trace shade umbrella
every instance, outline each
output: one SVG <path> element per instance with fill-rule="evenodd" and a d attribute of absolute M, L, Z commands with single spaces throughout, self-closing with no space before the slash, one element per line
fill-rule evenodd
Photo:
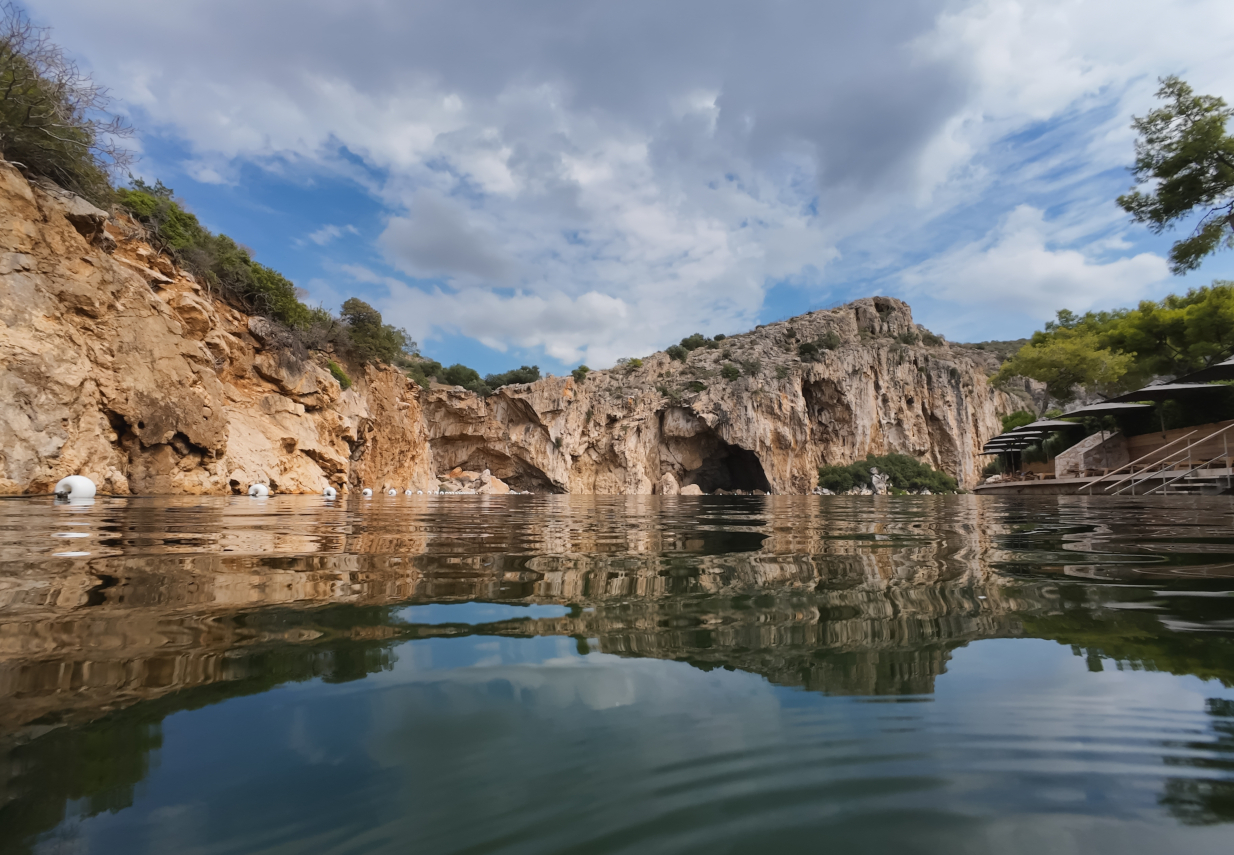
<path fill-rule="evenodd" d="M 1017 433 L 1030 431 L 1051 432 L 1056 428 L 1068 428 L 1083 427 L 1079 423 L 1054 419 L 1043 419 L 1009 431 L 1008 433 Z"/>
<path fill-rule="evenodd" d="M 1101 416 L 1124 412 L 1130 412 L 1141 409 L 1152 408 L 1149 404 L 1117 402 L 1108 401 L 1086 406 L 1076 410 L 1062 414 L 1062 418 L 1070 418 L 1082 416 Z"/>
<path fill-rule="evenodd" d="M 1196 394 L 1202 394 L 1228 390 L 1227 386 L 1202 383 L 1186 383 L 1176 382 L 1172 383 L 1153 384 L 1132 392 L 1109 399 L 1109 403 L 1126 403 L 1142 401 L 1160 401 L 1171 400 Z"/>
<path fill-rule="evenodd" d="M 1234 380 L 1234 356 L 1224 361 L 1176 379 L 1175 383 L 1205 383 L 1224 380 Z"/>

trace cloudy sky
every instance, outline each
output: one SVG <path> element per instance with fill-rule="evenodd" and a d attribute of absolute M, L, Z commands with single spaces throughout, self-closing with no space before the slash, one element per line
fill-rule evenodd
<path fill-rule="evenodd" d="M 1234 276 L 1234 252 L 1184 278 L 1170 277 L 1164 259 L 1170 240 L 1130 223 L 1112 200 L 1130 185 L 1131 117 L 1151 109 L 1159 75 L 1180 74 L 1202 92 L 1234 98 L 1234 5 L 1227 0 L 942 0 L 705 2 L 393 0 L 128 0 L 122 13 L 96 0 L 42 0 L 28 8 L 113 93 L 139 130 L 140 175 L 165 181 L 213 229 L 230 234 L 331 309 L 352 294 L 368 299 L 437 358 L 492 371 L 530 361 L 557 372 L 583 361 L 595 367 L 661 348 L 690 332 L 727 333 L 879 292 L 907 299 L 920 322 L 956 341 L 1028 335 L 1058 309 L 1108 308 Z"/>

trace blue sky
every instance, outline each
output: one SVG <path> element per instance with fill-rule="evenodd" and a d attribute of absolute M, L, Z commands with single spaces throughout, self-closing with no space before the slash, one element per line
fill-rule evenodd
<path fill-rule="evenodd" d="M 369 300 L 443 362 L 462 361 L 486 372 L 532 362 L 556 374 L 582 361 L 597 367 L 663 347 L 690 332 L 728 332 L 880 292 L 908 300 L 920 322 L 956 341 L 1024 336 L 1061 308 L 1108 308 L 1234 276 L 1234 253 L 1218 257 L 1187 278 L 1170 277 L 1163 262 L 1171 240 L 1130 223 L 1112 200 L 1129 186 L 1130 116 L 1152 109 L 1157 76 L 1179 73 L 1201 90 L 1234 100 L 1234 15 L 1227 0 L 1034 0 L 896 0 L 881 4 L 796 2 L 519 3 L 276 0 L 254 3 L 132 0 L 124 16 L 85 0 L 29 3 L 30 14 L 105 84 L 139 130 L 140 174 L 170 184 L 210 228 L 230 234 L 331 309 L 353 294 Z"/>

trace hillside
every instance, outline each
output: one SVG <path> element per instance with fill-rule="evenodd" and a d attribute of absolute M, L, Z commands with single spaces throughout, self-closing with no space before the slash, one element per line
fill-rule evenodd
<path fill-rule="evenodd" d="M 1013 400 L 987 385 L 989 355 L 949 344 L 914 325 L 908 305 L 882 296 L 802 316 L 688 350 L 679 346 L 605 371 L 501 388 L 488 397 L 436 384 L 424 391 L 396 368 L 344 364 L 354 384 L 344 391 L 328 368 L 334 352 L 307 352 L 268 321 L 239 311 L 145 242 L 143 229 L 121 213 L 108 214 L 52 186 L 29 183 L 17 169 L 0 162 L 0 392 L 9 403 L 0 410 L 0 494 L 46 492 L 64 474 L 86 474 L 109 493 L 239 493 L 256 481 L 282 492 L 318 492 L 325 486 L 435 490 L 440 475 L 458 467 L 494 475 L 517 489 L 582 493 L 641 493 L 733 489 L 802 494 L 815 486 L 818 466 L 892 452 L 908 453 L 956 476 L 963 486 L 976 483 L 981 443 L 1000 430 L 999 415 L 1015 408 Z"/>

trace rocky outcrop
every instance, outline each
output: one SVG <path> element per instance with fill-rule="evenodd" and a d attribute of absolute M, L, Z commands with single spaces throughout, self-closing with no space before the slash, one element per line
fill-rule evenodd
<path fill-rule="evenodd" d="M 552 377 L 530 384 L 503 387 L 487 400 L 457 388 L 435 386 L 428 392 L 425 409 L 435 466 L 439 472 L 458 467 L 490 470 L 515 488 L 577 493 L 666 493 L 725 490 L 806 493 L 815 488 L 819 465 L 848 463 L 870 454 L 903 453 L 922 459 L 972 487 L 979 479 L 981 444 L 1001 431 L 1000 415 L 1016 408 L 1017 402 L 987 383 L 986 357 L 922 333 L 903 302 L 878 296 L 771 325 L 692 351 L 684 362 L 662 353 L 611 370 L 590 372 L 583 381 Z M 799 354 L 802 343 L 827 342 L 814 359 L 806 362 Z"/>
<path fill-rule="evenodd" d="M 29 183 L 14 167 L 0 162 L 0 401 L 0 494 L 47 492 L 65 474 L 85 474 L 111 494 L 243 492 L 254 481 L 284 492 L 318 492 L 328 484 L 427 488 L 434 483 L 417 387 L 396 370 L 365 369 L 346 393 L 329 372 L 283 340 L 276 327 L 226 305 L 142 241 L 139 229 L 52 187 Z"/>
<path fill-rule="evenodd" d="M 920 330 L 905 303 L 880 296 L 773 324 L 694 350 L 682 361 L 661 353 L 586 375 L 504 387 L 488 398 L 437 384 L 425 392 L 394 368 L 347 366 L 355 384 L 345 392 L 328 369 L 325 354 L 307 354 L 276 325 L 238 311 L 144 242 L 140 228 L 51 186 L 29 183 L 15 168 L 0 161 L 0 397 L 0 493 L 46 492 L 65 474 L 86 474 L 106 493 L 228 493 L 260 481 L 278 492 L 318 492 L 326 486 L 435 491 L 442 484 L 433 473 L 472 472 L 466 490 L 691 495 L 721 491 L 807 494 L 815 487 L 820 464 L 847 463 L 871 453 L 902 452 L 927 461 L 971 487 L 978 480 L 980 445 L 1000 430 L 999 417 L 1018 403 L 987 385 L 989 355 L 951 345 Z"/>

